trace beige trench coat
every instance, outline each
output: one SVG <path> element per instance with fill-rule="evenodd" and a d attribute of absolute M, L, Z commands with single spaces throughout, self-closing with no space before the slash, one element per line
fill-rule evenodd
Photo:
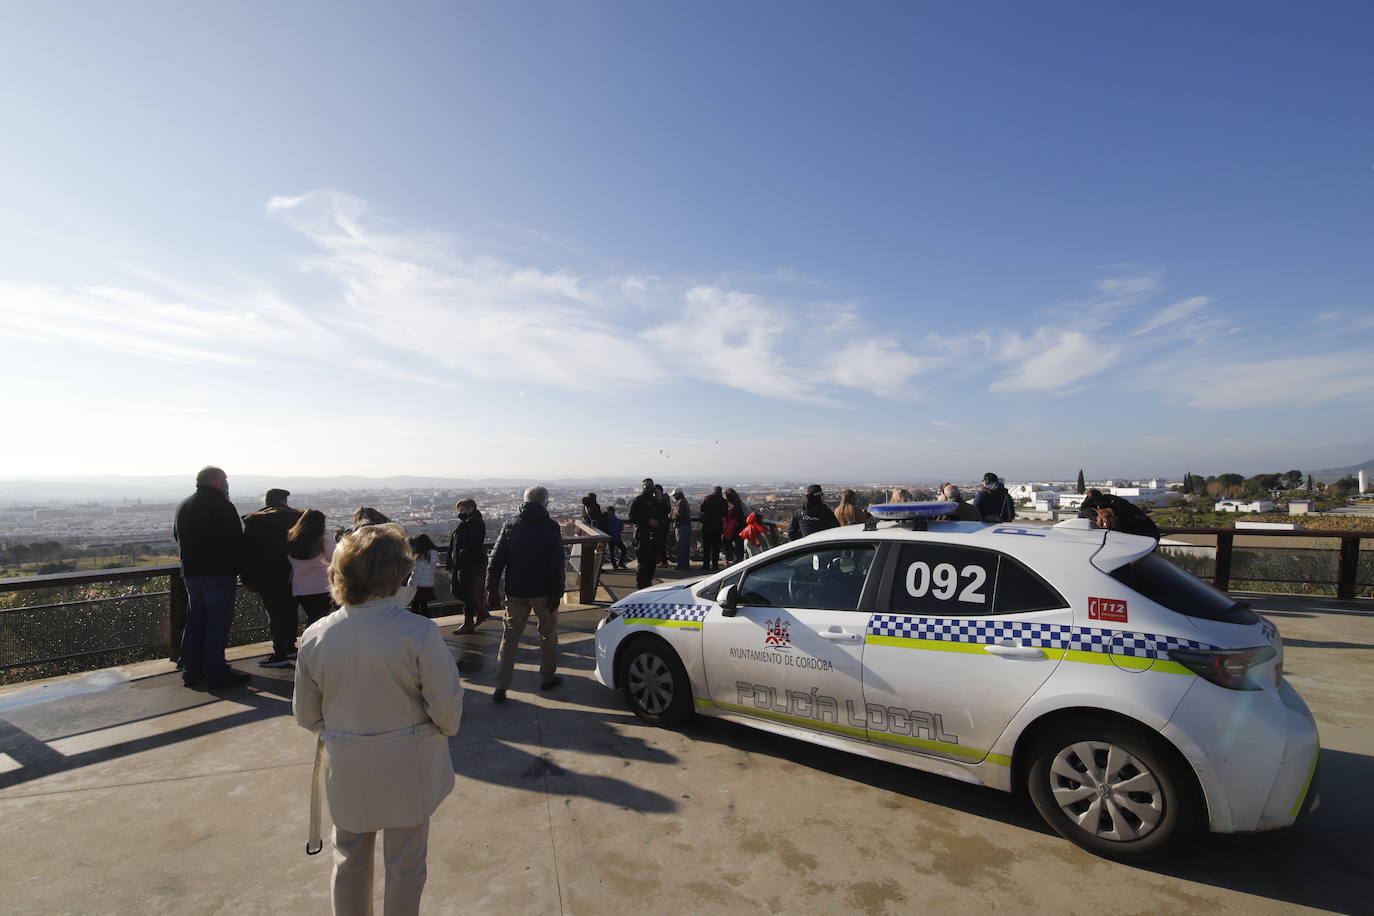
<path fill-rule="evenodd" d="M 301 638 L 296 666 L 293 711 L 298 724 L 322 736 L 325 753 L 325 787 L 334 824 L 354 833 L 418 825 L 430 816 L 455 785 L 447 738 L 457 732 L 461 721 L 463 691 L 454 660 L 433 621 L 407 611 L 396 596 L 340 609 L 309 627 Z"/>

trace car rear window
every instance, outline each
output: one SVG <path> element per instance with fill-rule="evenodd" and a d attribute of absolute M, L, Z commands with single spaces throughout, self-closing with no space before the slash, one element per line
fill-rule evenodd
<path fill-rule="evenodd" d="M 1258 617 L 1245 602 L 1239 602 L 1226 593 L 1188 573 L 1158 554 L 1153 552 L 1112 572 L 1112 577 L 1149 599 L 1175 612 L 1196 618 L 1239 624 L 1257 623 Z"/>

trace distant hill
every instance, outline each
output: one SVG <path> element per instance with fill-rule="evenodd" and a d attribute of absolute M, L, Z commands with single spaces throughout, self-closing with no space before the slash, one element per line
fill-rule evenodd
<path fill-rule="evenodd" d="M 522 488 L 537 483 L 556 488 L 583 487 L 592 490 L 637 486 L 642 478 L 456 478 L 404 475 L 381 477 L 350 475 L 328 477 L 259 475 L 229 473 L 231 499 L 242 500 L 263 494 L 268 488 L 281 487 L 299 495 L 338 490 L 349 491 L 392 489 L 397 490 L 461 490 L 469 488 Z M 193 475 L 134 476 L 46 475 L 42 477 L 0 478 L 0 503 L 38 504 L 108 502 L 124 499 L 166 501 L 179 500 L 193 491 Z M 759 478 L 737 477 L 727 481 L 690 477 L 665 479 L 668 485 L 769 482 Z"/>
<path fill-rule="evenodd" d="M 1316 482 L 1333 482 L 1342 478 L 1357 476 L 1359 470 L 1363 469 L 1368 471 L 1374 477 L 1374 459 L 1341 468 L 1319 470 L 1310 472 Z"/>
<path fill-rule="evenodd" d="M 74 502 L 140 499 L 171 500 L 187 496 L 194 489 L 193 475 L 127 476 L 52 475 L 41 477 L 0 479 L 0 502 Z M 330 477 L 276 476 L 231 473 L 229 477 L 231 495 L 236 498 L 262 494 L 270 487 L 282 487 L 294 493 L 315 493 L 334 490 L 423 489 L 453 490 L 468 487 L 524 487 L 535 481 L 516 478 L 475 479 L 414 476 L 406 475 L 374 478 L 352 475 Z"/>

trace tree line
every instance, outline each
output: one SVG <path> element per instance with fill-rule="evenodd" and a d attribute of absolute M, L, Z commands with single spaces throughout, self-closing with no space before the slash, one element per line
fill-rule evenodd
<path fill-rule="evenodd" d="M 1186 494 L 1216 498 L 1253 498 L 1270 496 L 1282 493 L 1293 495 L 1307 494 L 1329 498 L 1341 498 L 1358 492 L 1358 480 L 1354 477 L 1347 477 L 1330 484 L 1315 483 L 1311 475 L 1295 469 L 1283 472 L 1258 474 L 1247 478 L 1237 472 L 1205 476 L 1186 473 L 1181 491 Z"/>
<path fill-rule="evenodd" d="M 0 569 L 46 574 L 72 571 L 81 566 L 88 568 L 110 568 L 139 565 L 144 558 L 161 556 L 162 552 L 149 543 L 84 547 L 63 544 L 59 540 L 0 544 Z"/>

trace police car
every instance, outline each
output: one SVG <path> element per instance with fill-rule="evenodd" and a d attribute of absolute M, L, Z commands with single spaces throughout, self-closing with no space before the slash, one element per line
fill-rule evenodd
<path fill-rule="evenodd" d="M 698 713 L 1006 791 L 1025 789 L 1054 831 L 1096 854 L 1123 860 L 1140 860 L 1172 852 L 1202 825 L 1223 834 L 1289 826 L 1316 801 L 1317 728 L 1307 706 L 1282 675 L 1283 647 L 1274 624 L 1158 555 L 1154 539 L 1092 528 L 1082 519 L 1047 527 L 925 520 L 953 509 L 950 503 L 873 506 L 874 521 L 818 533 L 764 553 L 704 579 L 654 585 L 615 603 L 598 626 L 596 678 L 622 693 L 639 719 L 668 727 Z"/>

